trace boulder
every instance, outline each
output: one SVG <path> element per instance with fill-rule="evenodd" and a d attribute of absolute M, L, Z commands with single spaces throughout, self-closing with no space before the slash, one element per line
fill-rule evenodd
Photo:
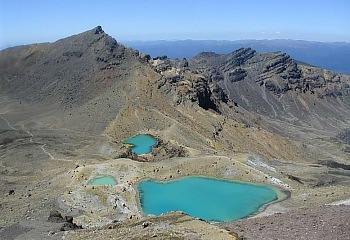
<path fill-rule="evenodd" d="M 65 222 L 65 220 L 62 216 L 61 213 L 56 210 L 54 210 L 50 211 L 50 213 L 48 219 L 49 222 L 53 222 L 58 223 Z"/>
<path fill-rule="evenodd" d="M 82 226 L 76 224 L 71 222 L 65 222 L 60 229 L 62 231 L 66 231 L 75 230 L 82 229 Z"/>

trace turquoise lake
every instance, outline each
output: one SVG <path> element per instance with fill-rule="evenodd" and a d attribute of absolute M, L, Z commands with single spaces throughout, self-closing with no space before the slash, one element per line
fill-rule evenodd
<path fill-rule="evenodd" d="M 125 143 L 133 145 L 133 147 L 131 149 L 132 152 L 139 155 L 144 154 L 150 153 L 152 151 L 152 147 L 157 144 L 157 138 L 156 140 L 153 136 L 145 134 L 141 134 L 132 137 L 126 140 Z"/>
<path fill-rule="evenodd" d="M 266 185 L 259 185 L 201 177 L 188 177 L 167 182 L 160 182 L 149 180 L 143 181 L 139 183 L 140 203 L 144 213 L 147 214 L 159 215 L 165 213 L 178 210 L 185 212 L 193 217 L 197 217 L 209 221 L 222 222 L 233 221 L 250 216 L 258 212 L 261 207 L 269 203 L 278 199 L 277 189 Z"/>
<path fill-rule="evenodd" d="M 88 185 L 110 185 L 115 186 L 117 183 L 115 179 L 113 177 L 109 176 L 102 176 L 104 177 L 99 177 L 95 178 L 91 181 L 90 181 Z"/>

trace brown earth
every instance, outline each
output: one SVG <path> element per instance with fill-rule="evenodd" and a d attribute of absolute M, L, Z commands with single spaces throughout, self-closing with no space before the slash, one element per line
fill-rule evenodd
<path fill-rule="evenodd" d="M 226 223 L 218 224 L 218 226 L 237 233 L 243 239 L 259 239 L 263 240 L 278 239 L 300 239 L 315 240 L 322 239 L 326 240 L 337 239 L 341 240 L 346 239 L 350 239 L 350 225 L 349 221 L 350 215 L 350 207 L 345 205 L 333 206 L 323 205 L 325 206 L 321 206 L 306 208 L 301 208 L 290 210 L 284 213 L 277 213 L 267 217 L 260 217 L 238 221 L 233 223 Z"/>

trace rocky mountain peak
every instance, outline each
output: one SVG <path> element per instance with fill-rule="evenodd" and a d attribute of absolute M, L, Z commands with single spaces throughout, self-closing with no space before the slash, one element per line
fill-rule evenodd
<path fill-rule="evenodd" d="M 23 47 L 6 50 L 1 52 L 0 57 L 0 67 L 5 66 L 9 73 L 3 72 L 3 77 L 10 80 L 4 82 L 2 88 L 10 94 L 20 95 L 22 100 L 33 102 L 53 102 L 62 104 L 66 107 L 76 104 L 80 104 L 91 98 L 100 91 L 111 86 L 121 73 L 117 70 L 123 65 L 131 66 L 136 60 L 134 51 L 126 48 L 120 44 L 113 38 L 104 32 L 100 25 L 90 30 L 59 40 L 53 43 L 49 43 L 44 45 L 30 45 Z M 8 58 L 16 53 L 17 58 Z M 10 74 L 12 72 L 17 72 L 17 77 Z"/>
<path fill-rule="evenodd" d="M 95 33 L 96 34 L 100 34 L 104 33 L 104 32 L 101 26 L 97 26 L 97 27 L 93 29 Z"/>

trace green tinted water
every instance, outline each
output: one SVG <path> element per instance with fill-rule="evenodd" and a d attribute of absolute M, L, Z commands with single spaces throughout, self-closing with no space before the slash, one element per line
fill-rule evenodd
<path fill-rule="evenodd" d="M 115 179 L 113 177 L 109 176 L 102 176 L 104 177 L 99 177 L 95 178 L 91 181 L 90 181 L 88 185 L 110 185 L 115 186 L 117 183 Z"/>
<path fill-rule="evenodd" d="M 153 136 L 145 134 L 141 134 L 132 137 L 126 140 L 125 143 L 133 145 L 133 147 L 131 149 L 132 152 L 139 155 L 142 154 L 146 154 L 151 152 L 152 151 L 152 147 L 157 144 L 157 138 L 156 140 Z"/>
<path fill-rule="evenodd" d="M 205 220 L 220 222 L 232 221 L 247 217 L 258 212 L 262 206 L 278 199 L 277 192 L 275 188 L 265 185 L 258 185 L 231 181 L 227 181 L 201 177 L 189 177 L 167 182 L 158 182 L 150 180 L 140 182 L 139 186 L 141 206 L 145 214 L 161 215 L 160 214 L 178 210 L 185 212 L 192 216 L 201 218 Z"/>

